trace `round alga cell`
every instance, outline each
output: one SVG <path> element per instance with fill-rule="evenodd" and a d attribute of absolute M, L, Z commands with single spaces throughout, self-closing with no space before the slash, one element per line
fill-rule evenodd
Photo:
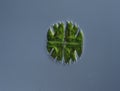
<path fill-rule="evenodd" d="M 68 64 L 71 62 L 76 62 L 77 58 L 81 56 L 83 49 L 83 33 L 81 29 L 79 28 L 77 24 L 74 24 L 70 21 L 66 21 L 68 22 L 63 23 L 65 22 L 60 22 L 52 25 L 48 30 L 47 35 L 47 49 L 50 55 L 57 61 L 62 62 Z"/>

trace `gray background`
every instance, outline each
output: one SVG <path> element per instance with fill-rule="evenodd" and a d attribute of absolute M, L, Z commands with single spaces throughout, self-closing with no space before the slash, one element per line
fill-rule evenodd
<path fill-rule="evenodd" d="M 0 91 L 120 91 L 120 64 L 119 55 L 120 53 L 119 48 L 120 44 L 119 40 L 120 40 L 119 36 L 120 32 L 120 0 L 0 0 Z M 83 30 L 85 37 L 84 52 L 81 58 L 77 63 L 70 65 L 65 65 L 59 64 L 52 62 L 52 60 L 49 56 L 46 49 L 46 36 L 47 30 L 51 24 L 55 23 L 59 21 L 63 21 L 66 20 L 71 20 L 78 23 Z"/>

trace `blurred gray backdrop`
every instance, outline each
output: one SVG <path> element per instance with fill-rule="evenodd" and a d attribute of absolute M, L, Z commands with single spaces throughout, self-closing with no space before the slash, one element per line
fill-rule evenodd
<path fill-rule="evenodd" d="M 120 0 L 0 0 L 0 91 L 120 91 L 120 58 L 119 60 L 120 54 L 119 48 L 120 44 L 119 39 L 120 29 Z M 77 23 L 83 30 L 85 38 L 84 47 L 84 52 L 81 58 L 75 64 L 69 65 L 65 65 L 54 63 L 51 58 L 48 54 L 46 48 L 46 36 L 47 30 L 51 24 L 55 23 L 59 21 L 64 21 L 67 20 L 71 20 Z"/>

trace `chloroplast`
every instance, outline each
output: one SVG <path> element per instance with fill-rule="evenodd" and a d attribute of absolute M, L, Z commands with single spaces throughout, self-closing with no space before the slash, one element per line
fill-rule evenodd
<path fill-rule="evenodd" d="M 65 22 L 61 22 L 54 24 L 51 26 L 50 27 L 48 30 L 47 35 L 47 48 L 48 52 L 52 57 L 53 58 L 57 61 L 62 62 L 68 64 L 72 62 L 76 62 L 77 58 L 80 57 L 83 51 L 83 33 L 81 29 L 79 28 L 77 24 L 73 24 L 73 22 L 69 21 Z"/>

